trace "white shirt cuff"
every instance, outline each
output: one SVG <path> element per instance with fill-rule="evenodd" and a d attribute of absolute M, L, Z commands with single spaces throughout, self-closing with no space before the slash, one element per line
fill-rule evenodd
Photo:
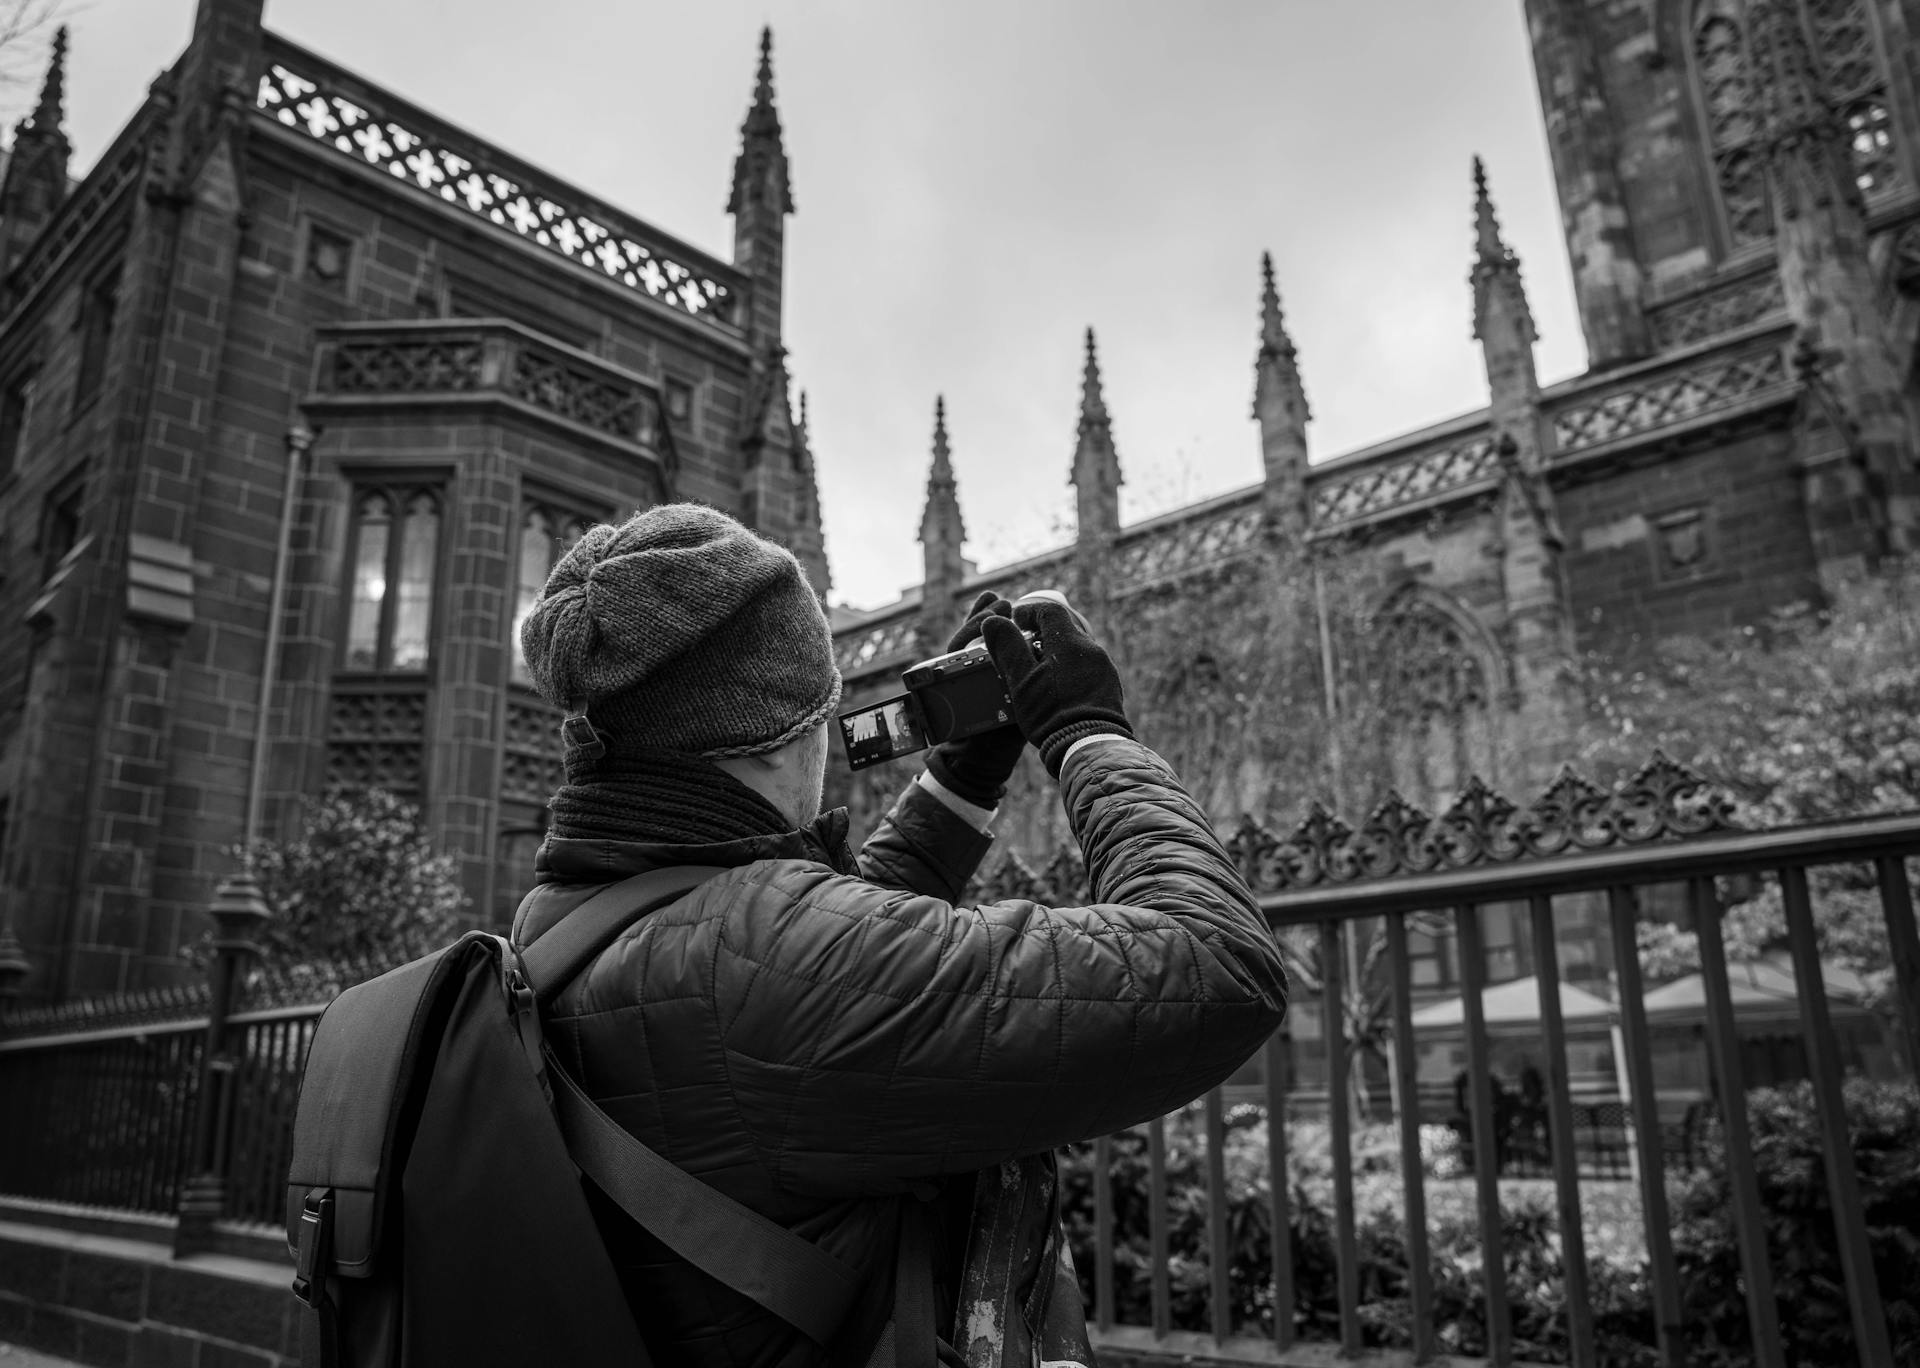
<path fill-rule="evenodd" d="M 983 807 L 960 797 L 944 786 L 928 772 L 923 770 L 917 777 L 916 782 L 943 805 L 979 832 L 986 834 L 997 812 L 996 808 Z"/>
<path fill-rule="evenodd" d="M 1129 739 L 1117 733 L 1099 733 L 1078 739 L 1071 744 L 1061 759 L 1061 766 L 1063 770 L 1067 762 L 1078 752 L 1084 748 L 1106 742 L 1123 741 Z"/>

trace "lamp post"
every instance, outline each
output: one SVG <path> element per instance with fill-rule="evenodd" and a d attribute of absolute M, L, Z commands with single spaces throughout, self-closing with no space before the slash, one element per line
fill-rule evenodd
<path fill-rule="evenodd" d="M 215 953 L 209 976 L 209 1017 L 201 1070 L 188 1178 L 182 1189 L 173 1251 L 176 1259 L 212 1248 L 214 1223 L 223 1214 L 233 1107 L 232 1082 L 238 1062 L 232 1053 L 228 1023 L 245 972 L 262 954 L 257 938 L 271 914 L 254 879 L 242 871 L 223 881 L 216 891 L 210 911 L 216 925 Z"/>

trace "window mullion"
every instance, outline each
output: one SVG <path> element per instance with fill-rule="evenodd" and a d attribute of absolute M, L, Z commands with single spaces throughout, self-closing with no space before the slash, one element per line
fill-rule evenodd
<path fill-rule="evenodd" d="M 380 672 L 391 674 L 394 670 L 394 642 L 408 528 L 408 502 L 412 491 L 396 488 L 386 490 L 392 512 L 392 526 L 386 550 L 385 590 L 382 597 L 377 663 Z"/>

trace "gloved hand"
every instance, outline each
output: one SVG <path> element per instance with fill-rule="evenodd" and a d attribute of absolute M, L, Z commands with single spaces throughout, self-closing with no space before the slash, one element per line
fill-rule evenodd
<path fill-rule="evenodd" d="M 1018 726 L 1035 745 L 1050 774 L 1057 779 L 1065 750 L 1082 737 L 1101 734 L 1134 735 L 1124 713 L 1124 696 L 1119 674 L 1107 652 L 1091 636 L 1085 620 L 1061 599 L 1029 599 L 1015 606 L 1010 617 L 989 617 L 982 625 L 983 640 L 1006 684 Z M 1037 657 L 1021 633 L 1025 630 L 1038 632 L 1042 651 Z"/>
<path fill-rule="evenodd" d="M 993 808 L 1004 795 L 1006 783 L 1017 765 L 1027 740 L 1017 725 L 1010 725 L 961 740 L 942 743 L 931 750 L 926 767 L 932 777 L 956 796 L 982 807 Z M 1011 603 L 989 590 L 977 597 L 964 623 L 947 644 L 948 652 L 960 650 L 981 636 L 983 624 L 991 618 L 1011 623 Z"/>

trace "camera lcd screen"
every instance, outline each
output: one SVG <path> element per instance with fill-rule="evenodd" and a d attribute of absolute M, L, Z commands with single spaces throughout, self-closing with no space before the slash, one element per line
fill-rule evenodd
<path fill-rule="evenodd" d="M 838 719 L 850 769 L 856 770 L 926 749 L 928 743 L 911 695 L 902 696 L 843 714 Z"/>

